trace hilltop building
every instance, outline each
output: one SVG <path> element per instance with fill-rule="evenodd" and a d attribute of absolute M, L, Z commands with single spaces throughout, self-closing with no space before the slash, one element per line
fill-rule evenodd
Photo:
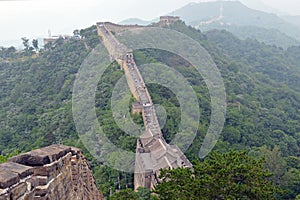
<path fill-rule="evenodd" d="M 165 25 L 169 26 L 171 24 L 175 22 L 180 21 L 180 17 L 178 16 L 161 16 L 160 19 L 160 23 L 161 25 Z"/>

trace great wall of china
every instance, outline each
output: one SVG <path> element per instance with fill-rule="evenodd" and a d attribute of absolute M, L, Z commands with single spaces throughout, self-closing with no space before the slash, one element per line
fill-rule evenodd
<path fill-rule="evenodd" d="M 52 145 L 10 158 L 8 162 L 0 164 L 0 200 L 16 200 L 20 199 L 31 200 L 62 200 L 66 199 L 83 200 L 101 200 L 105 198 L 97 188 L 90 165 L 79 149 L 62 145 Z M 159 182 L 159 175 L 160 169 L 184 167 L 192 168 L 192 164 L 189 161 L 177 146 L 167 144 L 162 135 L 152 100 L 142 76 L 134 60 L 132 50 L 119 42 L 113 34 L 136 28 L 141 28 L 141 26 L 133 25 L 119 25 L 108 22 L 104 23 L 97 23 L 97 27 L 98 33 L 112 58 L 117 61 L 124 71 L 128 84 L 133 95 L 139 103 L 134 103 L 135 108 L 134 112 L 141 112 L 143 117 L 145 132 L 137 139 L 134 182 L 134 188 L 143 187 L 151 189 Z M 161 17 L 160 23 L 163 26 L 179 20 L 179 17 Z"/>
<path fill-rule="evenodd" d="M 192 168 L 192 165 L 189 161 L 177 146 L 167 144 L 162 135 L 161 129 L 158 122 L 154 105 L 145 83 L 134 60 L 132 50 L 127 48 L 124 44 L 120 43 L 113 34 L 119 33 L 127 30 L 141 28 L 141 26 L 127 26 L 117 25 L 107 22 L 102 23 L 97 23 L 98 34 L 100 35 L 107 50 L 113 60 L 116 60 L 124 71 L 131 92 L 138 102 L 134 104 L 134 108 L 140 108 L 144 123 L 145 130 L 144 132 L 137 141 L 135 166 L 134 183 L 134 188 L 143 187 L 151 189 L 160 181 L 159 178 L 160 169 L 184 167 Z M 173 20 L 179 20 L 173 17 L 169 20 L 165 17 L 161 18 L 163 24 L 166 24 Z"/>
<path fill-rule="evenodd" d="M 7 162 L 0 165 L 0 200 L 15 200 L 19 199 L 30 200 L 65 200 L 69 199 L 80 200 L 99 200 L 104 199 L 97 187 L 90 167 L 86 159 L 83 155 L 81 150 L 76 148 L 59 145 L 53 145 L 51 146 L 39 149 L 13 157 Z"/>

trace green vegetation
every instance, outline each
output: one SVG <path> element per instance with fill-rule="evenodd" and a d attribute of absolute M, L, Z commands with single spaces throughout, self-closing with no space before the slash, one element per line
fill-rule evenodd
<path fill-rule="evenodd" d="M 208 127 L 210 118 L 210 100 L 207 88 L 199 73 L 193 67 L 177 56 L 164 51 L 149 49 L 134 52 L 138 65 L 153 62 L 161 62 L 173 67 L 187 79 L 195 91 L 199 102 L 201 118 L 196 138 L 186 153 L 187 157 L 195 163 L 195 173 L 199 170 L 215 170 L 213 174 L 205 173 L 196 175 L 202 185 L 207 178 L 207 184 L 211 184 L 216 175 L 224 182 L 231 181 L 224 176 L 227 170 L 244 170 L 243 174 L 248 176 L 251 170 L 259 170 L 251 174 L 258 184 L 265 183 L 266 190 L 246 192 L 247 184 L 238 185 L 234 180 L 227 184 L 227 190 L 238 191 L 237 195 L 241 194 L 250 198 L 254 195 L 272 195 L 269 189 L 274 189 L 270 181 L 284 190 L 284 194 L 275 198 L 282 199 L 295 199 L 300 193 L 300 161 L 299 157 L 300 135 L 300 67 L 300 47 L 292 47 L 285 50 L 274 46 L 270 46 L 251 40 L 242 41 L 225 31 L 212 31 L 204 34 L 180 22 L 170 27 L 192 37 L 207 49 L 222 74 L 226 88 L 228 106 L 225 126 L 221 137 L 214 150 L 225 154 L 212 153 L 210 157 L 201 162 L 197 161 L 197 155 Z M 87 152 L 78 138 L 72 116 L 72 89 L 76 74 L 85 57 L 99 42 L 95 26 L 77 32 L 85 39 L 60 39 L 37 52 L 32 49 L 19 51 L 14 48 L 0 48 L 0 162 L 3 162 L 16 151 L 23 152 L 55 143 L 60 143 L 82 148 L 92 165 L 97 183 L 102 192 L 113 199 L 121 199 L 120 195 L 126 195 L 133 199 L 140 198 L 144 195 L 149 199 L 149 192 L 141 189 L 140 194 L 133 192 L 133 174 L 123 173 L 102 165 Z M 110 98 L 115 85 L 123 73 L 114 62 L 105 72 L 96 92 L 96 100 L 95 104 L 98 120 L 108 138 L 119 147 L 129 151 L 135 151 L 136 138 L 128 135 L 117 126 L 112 115 Z M 169 89 L 156 84 L 148 84 L 147 86 L 154 102 L 163 106 L 167 114 L 167 120 L 165 126 L 161 127 L 166 141 L 171 141 L 178 130 L 180 119 L 180 106 L 176 97 Z M 188 178 L 191 173 L 186 169 L 179 169 L 173 172 L 165 170 L 164 175 L 177 179 L 179 175 Z M 156 192 L 162 194 L 171 183 L 164 182 L 158 187 Z M 218 193 L 218 188 L 208 187 L 214 191 L 203 193 L 209 195 L 233 195 L 226 193 Z M 136 123 L 142 124 L 141 117 L 137 115 L 132 115 Z M 250 158 L 244 153 L 235 152 L 235 150 L 245 150 L 247 154 L 255 159 Z M 227 167 L 228 159 L 237 158 Z M 273 174 L 270 178 L 266 168 Z M 25 44 L 30 46 L 28 41 L 24 38 Z M 218 171 L 217 167 L 222 167 L 223 171 Z M 200 191 L 195 189 L 191 195 Z M 262 156 L 265 160 L 265 164 L 261 161 Z M 243 165 L 237 161 L 242 161 Z"/>
<path fill-rule="evenodd" d="M 5 162 L 11 157 L 18 155 L 18 151 L 16 149 L 14 152 L 4 155 L 0 155 L 0 163 L 4 163 Z"/>
<path fill-rule="evenodd" d="M 263 42 L 268 45 L 273 45 L 287 49 L 288 48 L 292 46 L 297 44 L 299 45 L 300 44 L 299 40 L 293 39 L 295 38 L 290 37 L 276 29 L 268 29 L 260 27 L 250 26 L 227 26 L 229 27 L 224 28 L 235 35 L 241 39 L 253 38 L 259 40 L 257 41 Z"/>
<path fill-rule="evenodd" d="M 269 170 L 264 168 L 265 162 L 264 158 L 256 159 L 248 156 L 246 152 L 230 151 L 231 152 L 220 154 L 222 153 L 215 152 L 211 153 L 204 161 L 194 161 L 193 170 L 186 168 L 179 168 L 172 170 L 166 169 L 161 171 L 160 177 L 161 181 L 155 188 L 151 196 L 150 191 L 144 188 L 138 188 L 138 192 L 135 192 L 130 189 L 126 189 L 112 195 L 109 199 L 155 199 L 155 198 L 163 200 L 176 199 L 180 200 L 191 199 L 267 199 L 275 199 L 283 194 L 284 191 L 277 186 L 272 181 L 273 177 Z M 140 197 L 142 193 L 144 197 Z"/>
<path fill-rule="evenodd" d="M 0 135 L 0 154 L 6 155 L 17 150 L 21 152 L 28 151 L 37 148 L 55 143 L 78 144 L 78 139 L 72 117 L 71 104 L 72 88 L 76 73 L 82 62 L 89 52 L 85 47 L 84 42 L 88 43 L 93 43 L 96 34 L 94 26 L 81 32 L 86 35 L 85 40 L 67 40 L 59 39 L 54 44 L 50 44 L 44 49 L 37 54 L 31 50 L 29 54 L 29 39 L 23 38 L 25 49 L 19 52 L 14 48 L 1 48 L 0 53 L 0 66 L 1 78 L 0 82 L 1 86 L 0 101 L 1 108 L 0 113 L 1 122 Z"/>
<path fill-rule="evenodd" d="M 163 181 L 155 188 L 154 192 L 159 195 L 160 199 L 164 200 L 173 199 L 224 199 L 275 199 L 276 192 L 277 194 L 281 190 L 270 181 L 267 180 L 271 175 L 268 171 L 264 169 L 263 160 L 256 160 L 246 155 L 246 152 L 235 152 L 231 151 L 228 153 L 221 154 L 215 152 L 211 153 L 209 157 L 202 162 L 198 161 L 195 162 L 193 171 L 187 168 L 180 168 L 173 170 L 162 170 L 160 177 Z"/>
<path fill-rule="evenodd" d="M 116 193 L 110 197 L 109 196 L 109 200 L 158 200 L 159 198 L 153 195 L 151 195 L 151 191 L 149 189 L 145 188 L 137 188 L 139 189 L 135 192 L 131 189 L 126 189 Z"/>

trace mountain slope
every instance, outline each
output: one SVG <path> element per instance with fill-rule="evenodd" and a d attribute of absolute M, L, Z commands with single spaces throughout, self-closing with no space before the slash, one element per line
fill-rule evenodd
<path fill-rule="evenodd" d="M 238 0 L 242 3 L 248 7 L 252 9 L 263 11 L 269 13 L 273 13 L 280 14 L 283 12 L 279 11 L 281 10 L 275 9 L 267 5 L 263 2 L 260 0 Z"/>
<path fill-rule="evenodd" d="M 227 27 L 229 31 L 231 26 L 239 28 L 248 27 L 257 27 L 266 29 L 273 29 L 279 31 L 283 33 L 280 37 L 284 38 L 282 43 L 284 43 L 284 40 L 290 40 L 284 34 L 297 40 L 300 40 L 300 28 L 287 22 L 276 15 L 263 12 L 251 9 L 245 6 L 241 3 L 236 1 L 227 1 L 222 3 L 221 2 L 217 2 L 195 3 L 189 4 L 171 13 L 172 15 L 176 15 L 181 17 L 186 23 L 195 27 L 206 30 L 211 28 L 212 25 L 214 28 L 223 29 Z M 256 39 L 268 43 L 264 38 L 260 38 L 257 34 Z M 277 41 L 276 35 L 272 40 Z M 246 32 L 244 38 L 249 36 Z M 257 31 L 254 28 L 252 31 L 253 32 Z M 272 31 L 268 34 L 272 36 Z"/>
<path fill-rule="evenodd" d="M 299 41 L 275 29 L 269 29 L 253 26 L 223 26 L 224 29 L 232 33 L 236 36 L 241 39 L 245 39 L 249 38 L 256 39 L 261 42 L 263 42 L 268 45 L 274 45 L 285 48 L 286 49 L 289 47 L 296 45 L 300 45 Z M 209 29 L 209 27 L 206 28 Z"/>
<path fill-rule="evenodd" d="M 288 22 L 299 27 L 300 27 L 300 15 L 296 16 L 284 16 L 280 17 L 282 18 Z"/>
<path fill-rule="evenodd" d="M 286 160 L 299 156 L 300 136 L 300 66 L 300 47 L 291 47 L 286 50 L 247 39 L 242 41 L 227 31 L 214 30 L 203 33 L 179 21 L 169 27 L 190 36 L 205 47 L 218 67 L 223 78 L 226 89 L 227 99 L 227 109 L 226 122 L 221 136 L 214 150 L 225 152 L 231 149 L 244 150 L 256 155 L 264 145 L 272 149 L 277 145 Z M 56 143 L 77 146 L 84 149 L 78 138 L 72 115 L 72 90 L 77 71 L 87 55 L 99 42 L 95 26 L 79 32 L 84 36 L 85 40 L 58 40 L 55 44 L 37 54 L 33 52 L 18 52 L 13 49 L 0 48 L 0 154 L 5 155 L 16 150 L 22 152 Z M 198 99 L 201 116 L 198 132 L 196 137 L 186 154 L 190 160 L 195 160 L 210 122 L 211 109 L 210 105 L 211 99 L 206 85 L 198 72 L 192 67 L 183 62 L 182 58 L 165 51 L 148 49 L 133 52 L 138 66 L 151 62 L 158 62 L 167 64 L 173 67 L 186 78 L 194 90 Z M 118 65 L 114 64 L 108 67 L 98 85 L 95 97 L 95 108 L 99 123 L 108 138 L 115 144 L 121 148 L 130 151 L 135 151 L 136 138 L 123 132 L 115 121 L 111 108 L 111 96 L 116 84 L 123 74 Z M 180 105 L 174 93 L 167 88 L 151 83 L 148 87 L 154 103 L 162 105 L 167 113 L 167 121 L 161 131 L 169 142 L 178 131 L 180 120 Z M 133 176 L 104 166 L 87 154 L 92 162 L 99 187 L 104 194 L 108 195 L 118 189 L 132 187 Z M 137 122 L 141 122 L 140 115 L 131 117 Z"/>
<path fill-rule="evenodd" d="M 279 145 L 282 149 L 288 149 L 287 146 L 294 146 L 294 152 L 297 152 L 300 144 L 300 139 L 299 135 L 300 127 L 297 121 L 300 120 L 300 115 L 295 113 L 300 109 L 300 85 L 299 48 L 291 48 L 286 51 L 276 47 L 271 47 L 253 40 L 239 40 L 229 32 L 216 30 L 205 33 L 200 37 L 196 30 L 189 28 L 184 28 L 184 25 L 180 26 L 177 23 L 174 28 L 189 35 L 195 39 L 201 42 L 213 57 L 225 81 L 227 96 L 229 102 L 237 102 L 241 103 L 243 108 L 238 115 L 233 107 L 228 107 L 228 120 L 226 123 L 223 136 L 230 133 L 228 123 L 233 123 L 236 130 L 239 130 L 241 135 L 240 141 L 246 146 L 258 145 L 258 143 L 271 143 Z M 285 130 L 287 138 L 280 141 L 278 138 L 278 130 Z M 284 144 L 283 140 L 293 142 L 289 145 Z M 285 124 L 279 125 L 278 121 L 285 122 Z M 241 127 L 236 127 L 240 123 Z"/>
<path fill-rule="evenodd" d="M 192 28 L 180 23 L 174 25 L 175 29 L 189 35 L 205 46 L 213 57 L 222 74 L 226 83 L 228 101 L 232 103 L 240 102 L 243 108 L 240 113 L 234 108 L 228 115 L 228 128 L 237 126 L 237 122 L 231 124 L 230 120 L 238 114 L 239 134 L 244 134 L 233 140 L 224 136 L 226 141 L 236 145 L 240 148 L 266 145 L 275 145 L 278 138 L 274 132 L 280 130 L 286 140 L 280 145 L 285 155 L 296 155 L 300 129 L 299 124 L 300 118 L 298 110 L 300 109 L 300 59 L 299 55 L 300 49 L 296 47 L 290 48 L 286 51 L 279 48 L 268 46 L 253 40 L 240 40 L 228 32 L 224 31 L 210 31 L 204 34 Z M 81 63 L 89 51 L 85 47 L 83 41 L 73 40 L 65 43 L 61 40 L 54 49 L 43 52 L 37 57 L 29 57 L 17 52 L 11 52 L 5 57 L 1 54 L 3 59 L 0 63 L 1 89 L 0 103 L 1 107 L 0 119 L 0 152 L 10 152 L 17 147 L 21 152 L 58 142 L 73 142 L 77 139 L 71 111 L 71 97 L 72 85 L 77 71 Z M 198 102 L 209 102 L 208 96 L 200 93 L 206 91 L 205 86 L 200 85 L 199 78 L 190 68 L 178 68 L 183 74 L 192 75 L 191 80 L 199 90 L 199 95 L 203 97 Z M 179 65 L 174 57 L 164 53 L 155 53 L 157 61 L 165 61 L 174 66 Z M 100 40 L 92 28 L 85 36 L 87 44 L 94 44 Z M 97 100 L 100 110 L 104 107 L 103 113 L 109 111 L 109 103 L 104 105 L 104 100 Z M 111 78 L 107 74 L 107 79 L 112 88 L 115 80 L 120 74 L 119 70 Z M 105 98 L 109 98 L 108 82 L 101 91 L 101 95 Z M 204 121 L 209 121 L 209 103 L 202 108 L 208 117 Z M 259 115 L 265 119 L 257 122 Z M 274 122 L 273 115 L 278 117 Z M 276 122 L 273 126 L 266 125 Z M 112 126 L 111 121 L 106 127 Z M 160 97 L 154 93 L 153 97 Z M 109 135 L 115 136 L 110 131 Z M 256 135 L 255 140 L 251 135 Z M 289 149 L 285 148 L 288 143 Z M 104 115 L 109 116 L 110 112 Z M 117 141 L 120 138 L 113 138 Z M 121 137 L 123 133 L 119 132 Z"/>

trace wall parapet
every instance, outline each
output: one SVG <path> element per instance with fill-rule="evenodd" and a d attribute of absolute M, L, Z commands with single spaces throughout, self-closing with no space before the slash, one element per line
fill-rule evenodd
<path fill-rule="evenodd" d="M 158 178 L 159 177 L 160 169 L 166 169 L 170 168 L 172 169 L 180 167 L 187 167 L 192 169 L 192 165 L 189 161 L 177 146 L 167 144 L 167 143 L 163 137 L 152 100 L 142 76 L 134 60 L 132 50 L 129 50 L 124 44 L 120 43 L 114 35 L 119 32 L 132 28 L 138 28 L 139 26 L 132 25 L 132 26 L 117 25 L 112 23 L 105 22 L 101 23 L 97 23 L 97 27 L 99 36 L 102 37 L 103 43 L 112 58 L 115 58 L 124 71 L 131 92 L 138 102 L 139 103 L 132 106 L 137 109 L 132 111 L 139 112 L 141 109 L 143 118 L 145 130 L 144 132 L 137 141 L 135 160 L 134 185 L 134 189 L 136 190 L 140 187 L 145 187 L 151 189 L 160 181 Z M 161 20 L 167 20 L 166 22 L 177 20 L 180 19 L 176 17 L 162 17 Z"/>
<path fill-rule="evenodd" d="M 139 28 L 143 28 L 146 26 L 136 25 L 123 25 L 117 24 L 110 22 L 98 22 L 97 24 L 98 26 L 102 24 L 103 26 L 104 24 L 106 28 L 111 31 L 115 33 L 119 33 L 127 30 Z"/>
<path fill-rule="evenodd" d="M 39 200 L 81 199 L 94 200 L 104 199 L 101 193 L 97 188 L 91 169 L 86 159 L 83 155 L 81 150 L 76 148 L 62 145 L 52 145 L 47 147 L 39 149 L 13 157 L 7 162 L 0 165 L 0 200 L 12 200 L 16 199 Z"/>

